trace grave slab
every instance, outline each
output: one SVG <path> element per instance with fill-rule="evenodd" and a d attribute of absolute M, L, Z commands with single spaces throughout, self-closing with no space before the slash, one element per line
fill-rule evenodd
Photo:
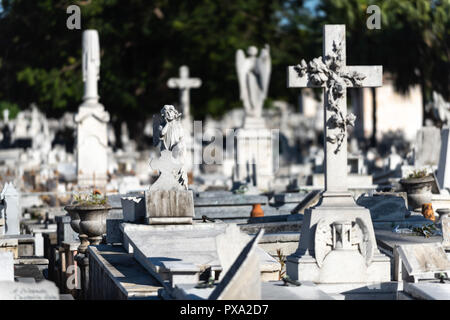
<path fill-rule="evenodd" d="M 14 281 L 14 266 L 13 253 L 8 251 L 4 252 L 0 252 L 0 281 Z"/>
<path fill-rule="evenodd" d="M 427 283 L 404 283 L 404 292 L 411 296 L 412 298 L 420 300 L 450 300 L 450 284 L 447 283 L 443 284 L 436 282 L 431 282 Z"/>
<path fill-rule="evenodd" d="M 205 270 L 210 267 L 216 278 L 221 278 L 250 237 L 246 234 L 241 232 L 235 224 L 215 223 L 195 223 L 191 225 L 135 225 L 123 223 L 121 227 L 124 237 L 124 246 L 126 250 L 132 250 L 137 261 L 152 274 L 158 274 L 165 280 L 169 280 L 172 284 L 185 283 L 197 283 Z M 258 253 L 263 266 L 263 274 L 265 279 L 273 279 L 280 269 L 280 264 L 266 253 Z"/>
<path fill-rule="evenodd" d="M 89 290 L 89 296 L 91 299 L 104 300 L 132 300 L 136 299 L 143 300 L 147 300 L 156 299 L 158 290 L 164 287 L 154 278 L 134 259 L 133 254 L 129 254 L 121 246 L 99 245 L 99 246 L 89 246 L 90 268 L 89 279 L 90 283 Z"/>
<path fill-rule="evenodd" d="M 0 281 L 0 300 L 59 300 L 59 291 L 53 282 L 45 280 L 37 283 L 12 282 L 6 281 Z"/>

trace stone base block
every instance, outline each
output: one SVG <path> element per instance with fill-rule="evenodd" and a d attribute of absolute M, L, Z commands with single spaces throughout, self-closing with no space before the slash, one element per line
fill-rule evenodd
<path fill-rule="evenodd" d="M 390 281 L 390 258 L 380 253 L 377 246 L 370 213 L 368 209 L 356 205 L 352 197 L 347 193 L 324 193 L 319 203 L 316 207 L 306 210 L 304 215 L 299 246 L 296 252 L 287 258 L 286 269 L 288 276 L 298 281 L 312 281 L 316 283 L 377 283 Z M 346 222 L 349 227 L 347 232 L 343 226 Z"/>
<path fill-rule="evenodd" d="M 287 273 L 292 279 L 302 281 L 311 281 L 317 283 L 378 283 L 390 281 L 390 260 L 387 256 L 380 254 L 375 255 L 371 264 L 367 268 L 363 262 L 355 261 L 358 257 L 350 256 L 353 254 L 348 255 L 349 252 L 341 254 L 337 251 L 333 251 L 335 256 L 329 256 L 329 261 L 328 266 L 325 262 L 321 269 L 317 264 L 315 258 L 309 255 L 298 257 L 293 255 L 288 257 L 286 263 L 286 267 Z"/>
<path fill-rule="evenodd" d="M 192 220 L 194 216 L 194 204 L 192 191 L 169 190 L 171 191 L 145 191 L 146 209 L 146 222 L 149 224 L 192 224 Z"/>

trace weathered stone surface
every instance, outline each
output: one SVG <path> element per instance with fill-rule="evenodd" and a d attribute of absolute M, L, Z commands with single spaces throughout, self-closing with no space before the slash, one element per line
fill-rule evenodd
<path fill-rule="evenodd" d="M 70 242 L 75 242 L 79 241 L 78 237 L 78 233 L 76 233 L 73 229 L 70 224 L 71 223 L 71 219 L 69 215 L 66 215 L 62 216 L 56 216 L 55 218 L 57 226 L 57 241 L 59 246 L 63 241 Z"/>
<path fill-rule="evenodd" d="M 6 224 L 4 228 L 5 228 L 5 235 L 15 235 L 20 234 L 21 205 L 20 204 L 20 195 L 12 183 L 7 182 L 4 187 L 0 195 L 0 198 L 5 200 L 6 206 L 3 208 L 4 212 L 3 216 L 5 219 Z"/>
<path fill-rule="evenodd" d="M 446 127 L 441 130 L 441 145 L 439 163 L 438 162 L 437 178 L 439 185 L 441 189 L 450 188 L 450 132 L 450 128 Z"/>
<path fill-rule="evenodd" d="M 450 284 L 446 283 L 447 284 L 436 283 L 438 282 L 432 283 L 409 283 L 405 282 L 404 285 L 404 292 L 405 292 L 415 299 L 424 300 L 450 300 Z"/>
<path fill-rule="evenodd" d="M 366 208 L 370 210 L 372 220 L 377 221 L 395 221 L 404 220 L 410 213 L 406 206 L 404 198 L 390 195 L 378 196 L 362 196 L 357 199 L 357 204 Z"/>
<path fill-rule="evenodd" d="M 450 272 L 450 262 L 441 243 L 424 243 L 420 244 L 407 244 L 398 246 L 397 250 L 399 257 L 403 263 L 403 265 L 410 276 L 419 276 L 431 273 L 444 272 Z"/>
<path fill-rule="evenodd" d="M 259 204 L 264 205 L 268 203 L 268 197 L 259 195 L 236 195 L 229 195 L 213 197 L 212 196 L 200 197 L 194 197 L 194 203 L 196 207 L 215 206 L 227 206 L 248 205 Z"/>
<path fill-rule="evenodd" d="M 123 212 L 123 221 L 128 222 L 141 222 L 146 215 L 145 208 L 145 199 L 142 197 L 123 197 L 121 200 Z"/>
<path fill-rule="evenodd" d="M 104 188 L 106 186 L 108 165 L 107 156 L 108 141 L 107 130 L 107 124 L 109 120 L 109 113 L 105 111 L 103 105 L 99 103 L 97 83 L 100 76 L 100 50 L 98 32 L 95 30 L 85 30 L 83 33 L 82 50 L 82 65 L 84 88 L 83 102 L 80 106 L 75 118 L 77 125 L 77 177 L 79 185 Z"/>
<path fill-rule="evenodd" d="M 323 57 L 317 58 L 307 64 L 303 59 L 299 65 L 288 67 L 288 87 L 320 87 L 325 89 L 324 101 L 325 153 L 325 171 L 324 192 L 318 205 L 313 208 L 305 210 L 298 250 L 287 258 L 286 267 L 287 273 L 292 279 L 311 281 L 319 283 L 334 283 L 381 282 L 390 280 L 390 263 L 389 258 L 381 254 L 377 248 L 375 236 L 369 211 L 356 205 L 348 190 L 350 185 L 347 170 L 348 159 L 347 150 L 347 125 L 354 126 L 355 116 L 347 113 L 347 105 L 346 101 L 347 87 L 378 87 L 382 85 L 382 66 L 346 66 L 346 52 L 345 25 L 323 25 Z"/>
<path fill-rule="evenodd" d="M 38 283 L 32 283 L 14 282 L 4 281 L 0 282 L 0 300 L 59 300 L 59 291 L 53 282 L 45 280 Z"/>
<path fill-rule="evenodd" d="M 158 289 L 162 288 L 162 285 L 155 279 L 133 258 L 133 254 L 126 253 L 122 247 L 101 245 L 99 246 L 89 246 L 90 270 L 89 275 L 90 279 L 89 292 L 90 299 L 111 300 L 138 299 L 156 299 Z"/>
<path fill-rule="evenodd" d="M 209 267 L 221 279 L 250 238 L 251 237 L 239 231 L 237 225 L 221 223 L 197 223 L 190 225 L 143 225 L 121 224 L 124 235 L 125 248 L 131 247 L 135 257 L 140 263 L 145 268 L 151 273 L 160 276 L 164 279 L 169 280 L 174 284 L 183 283 L 197 283 L 201 274 Z M 275 260 L 266 253 L 262 252 L 259 256 L 264 266 L 262 271 L 267 277 L 269 273 L 277 274 L 281 267 Z M 259 247 L 257 251 L 262 251 Z"/>
<path fill-rule="evenodd" d="M 443 241 L 442 243 L 445 248 L 448 249 L 450 248 L 450 218 L 447 214 L 446 216 L 442 217 L 441 221 L 442 231 Z"/>
<path fill-rule="evenodd" d="M 260 260 L 257 255 L 256 251 L 258 243 L 264 233 L 264 230 L 260 230 L 256 236 L 247 244 L 226 273 L 219 284 L 214 290 L 209 297 L 210 300 L 261 300 L 261 291 Z"/>
<path fill-rule="evenodd" d="M 6 251 L 4 252 L 0 251 L 0 281 L 14 281 L 14 260 L 13 253 L 11 252 Z"/>
<path fill-rule="evenodd" d="M 173 224 L 182 223 L 180 224 L 192 223 L 192 219 L 194 216 L 194 208 L 192 191 L 174 190 L 167 191 L 145 191 L 146 203 L 146 219 L 149 224 L 162 224 L 175 223 Z"/>
<path fill-rule="evenodd" d="M 419 168 L 429 166 L 437 166 L 439 162 L 441 143 L 441 133 L 439 128 L 432 126 L 430 127 L 422 127 L 417 133 L 415 149 L 415 160 L 414 165 Z"/>
<path fill-rule="evenodd" d="M 14 258 L 18 258 L 19 254 L 19 248 L 18 250 L 19 243 L 17 238 L 12 238 L 9 236 L 1 236 L 0 239 L 0 252 L 12 252 L 14 257 Z"/>
<path fill-rule="evenodd" d="M 284 286 L 283 281 L 278 281 L 274 282 L 268 282 L 262 283 L 262 300 L 334 300 L 333 297 L 323 291 L 317 287 L 314 283 L 307 281 L 302 281 L 300 286 Z"/>

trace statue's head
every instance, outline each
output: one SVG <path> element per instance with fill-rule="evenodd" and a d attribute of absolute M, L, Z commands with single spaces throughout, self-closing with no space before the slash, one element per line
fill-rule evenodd
<path fill-rule="evenodd" d="M 164 105 L 164 106 L 161 110 L 161 117 L 162 117 L 167 121 L 171 121 L 180 117 L 181 115 L 182 114 L 178 112 L 173 105 Z"/>
<path fill-rule="evenodd" d="M 258 49 L 254 46 L 250 46 L 247 51 L 248 55 L 251 56 L 256 56 L 258 52 Z"/>

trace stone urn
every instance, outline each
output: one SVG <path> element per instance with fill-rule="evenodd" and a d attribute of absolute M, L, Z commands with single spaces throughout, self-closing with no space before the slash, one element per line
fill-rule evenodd
<path fill-rule="evenodd" d="M 106 220 L 108 213 L 111 208 L 109 205 L 71 205 L 64 207 L 70 216 L 75 218 L 75 222 L 71 224 L 72 228 L 77 231 L 73 226 L 77 227 L 76 218 L 79 217 L 79 229 L 78 231 L 81 244 L 78 249 L 81 253 L 85 253 L 89 245 L 96 245 L 100 244 L 102 237 L 106 232 Z"/>
<path fill-rule="evenodd" d="M 450 209 L 448 208 L 439 208 L 441 209 L 437 209 L 436 212 L 437 212 L 439 216 L 439 221 L 437 222 L 441 223 L 444 218 L 448 217 L 450 213 Z"/>
<path fill-rule="evenodd" d="M 422 205 L 426 203 L 431 203 L 432 195 L 432 184 L 435 179 L 431 176 L 424 176 L 426 177 L 415 178 L 411 178 L 401 179 L 400 183 L 403 187 L 407 193 L 409 209 L 416 211 L 421 211 Z"/>

